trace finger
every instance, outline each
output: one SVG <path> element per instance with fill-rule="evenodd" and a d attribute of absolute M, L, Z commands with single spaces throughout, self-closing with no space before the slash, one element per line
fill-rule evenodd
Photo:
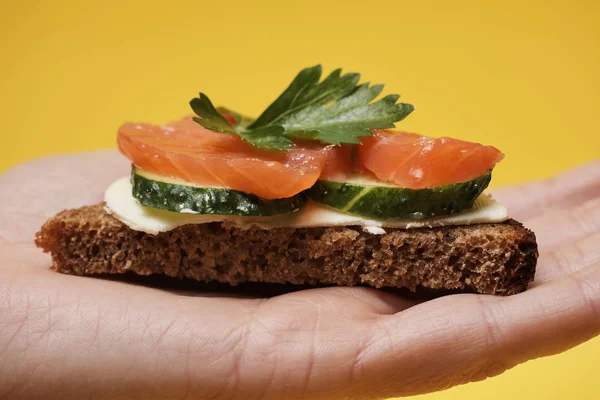
<path fill-rule="evenodd" d="M 596 233 L 570 244 L 547 250 L 541 254 L 538 260 L 538 267 L 535 276 L 535 280 L 530 285 L 531 288 L 540 285 L 547 281 L 564 275 L 568 275 L 586 266 L 594 263 L 600 261 L 600 233 Z"/>
<path fill-rule="evenodd" d="M 600 263 L 597 262 L 570 275 L 553 280 L 519 295 L 504 297 L 473 295 L 456 295 L 421 304 L 396 315 L 383 318 L 373 329 L 370 344 L 359 356 L 355 369 L 360 372 L 356 377 L 379 389 L 378 396 L 395 396 L 412 395 L 434 390 L 440 390 L 459 384 L 494 376 L 527 360 L 562 352 L 595 336 L 600 333 Z"/>
<path fill-rule="evenodd" d="M 540 250 L 548 249 L 573 242 L 577 240 L 600 231 L 600 196 L 577 206 L 562 210 L 552 211 L 525 221 L 524 225 L 535 233 Z"/>
<path fill-rule="evenodd" d="M 594 337 L 600 333 L 600 262 L 596 262 L 575 272 L 550 281 L 520 295 L 507 298 L 483 298 L 481 309 L 487 316 L 487 325 L 492 333 L 489 337 L 491 352 L 488 369 L 493 371 L 493 367 L 509 368 L 528 360 L 562 352 Z"/>
<path fill-rule="evenodd" d="M 0 175 L 0 237 L 9 243 L 24 242 L 31 242 L 34 233 L 46 219 L 64 209 L 73 208 L 96 203 L 102 201 L 105 190 L 115 179 L 128 173 L 129 164 L 125 158 L 115 151 L 101 151 L 95 152 L 49 157 L 22 164 Z"/>
<path fill-rule="evenodd" d="M 593 197 L 597 197 L 600 192 L 600 160 L 596 160 L 550 179 L 497 189 L 493 191 L 493 195 L 498 201 L 507 206 L 512 217 L 519 220 L 534 217 L 552 210 L 567 208 L 580 204 Z"/>
<path fill-rule="evenodd" d="M 117 178 L 127 174 L 129 170 L 129 162 L 117 152 L 113 150 L 47 157 L 32 161 L 18 166 L 0 175 L 0 183 L 4 189 L 0 194 L 0 201 L 3 211 L 10 212 L 25 212 L 31 215 L 37 213 L 51 215 L 65 208 L 77 207 L 102 200 L 104 191 L 109 184 Z"/>

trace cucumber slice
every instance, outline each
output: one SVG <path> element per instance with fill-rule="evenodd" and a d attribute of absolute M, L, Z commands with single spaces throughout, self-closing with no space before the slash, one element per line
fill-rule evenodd
<path fill-rule="evenodd" d="M 267 200 L 254 195 L 222 187 L 203 187 L 154 175 L 133 167 L 131 178 L 133 190 L 133 197 L 138 200 L 141 205 L 164 210 L 182 213 L 213 214 L 222 215 L 257 216 L 269 216 L 297 211 L 305 203 L 306 198 L 303 193 L 290 198 L 271 200 Z"/>
<path fill-rule="evenodd" d="M 474 202 L 488 185 L 491 179 L 491 171 L 470 181 L 431 188 L 419 189 L 411 189 L 386 185 L 376 181 L 365 180 L 340 182 L 334 181 L 318 181 L 308 192 L 308 197 L 312 200 L 350 214 L 358 215 L 379 220 L 396 219 L 394 218 L 424 219 L 437 216 L 453 214 L 472 207 Z"/>

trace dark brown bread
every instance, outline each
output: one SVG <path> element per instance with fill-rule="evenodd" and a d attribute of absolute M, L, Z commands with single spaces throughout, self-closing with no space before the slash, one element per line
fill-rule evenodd
<path fill-rule="evenodd" d="M 64 211 L 47 221 L 36 236 L 36 244 L 52 255 L 54 270 L 64 273 L 83 275 L 106 273 L 116 274 L 132 271 L 140 275 L 160 274 L 206 281 L 219 281 L 234 285 L 245 282 L 257 282 L 307 284 L 366 285 L 377 287 L 405 287 L 414 290 L 418 287 L 507 295 L 523 292 L 533 279 L 538 253 L 534 234 L 513 219 L 504 223 L 412 230 L 386 229 L 387 234 L 377 235 L 364 232 L 358 227 L 252 229 L 244 230 L 220 223 L 184 226 L 156 236 L 132 230 L 105 212 L 100 204 L 77 209 Z"/>

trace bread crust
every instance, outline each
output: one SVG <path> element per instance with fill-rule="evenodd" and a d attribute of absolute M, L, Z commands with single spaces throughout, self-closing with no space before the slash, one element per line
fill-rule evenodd
<path fill-rule="evenodd" d="M 133 230 L 105 212 L 102 204 L 61 212 L 47 221 L 36 235 L 36 245 L 52 255 L 52 268 L 58 272 L 79 275 L 135 273 L 141 275 L 160 274 L 203 281 L 217 281 L 235 285 L 246 282 L 342 285 L 366 285 L 374 287 L 404 287 L 413 290 L 419 287 L 434 289 L 508 295 L 524 291 L 534 276 L 538 254 L 535 234 L 513 219 L 503 223 L 419 229 L 387 229 L 385 234 L 378 235 L 365 232 L 359 227 L 280 228 L 269 230 L 257 228 L 241 229 L 226 223 L 214 223 L 183 226 L 156 236 Z"/>

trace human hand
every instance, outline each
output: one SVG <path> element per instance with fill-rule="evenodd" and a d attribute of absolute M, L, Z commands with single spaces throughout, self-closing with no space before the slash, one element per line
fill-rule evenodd
<path fill-rule="evenodd" d="M 523 222 L 537 234 L 541 252 L 535 281 L 527 292 L 506 298 L 471 294 L 452 295 L 424 302 L 369 288 L 332 287 L 298 291 L 269 298 L 254 298 L 217 292 L 169 290 L 162 285 L 144 286 L 118 279 L 97 279 L 64 275 L 49 271 L 50 259 L 33 245 L 34 234 L 48 217 L 63 209 L 98 203 L 109 183 L 128 172 L 128 163 L 114 151 L 46 158 L 19 166 L 0 176 L 0 398 L 52 398 L 135 399 L 216 399 L 377 398 L 430 392 L 496 375 L 527 360 L 564 351 L 600 333 L 600 161 L 587 165 L 552 180 L 499 190 L 495 195 Z"/>

